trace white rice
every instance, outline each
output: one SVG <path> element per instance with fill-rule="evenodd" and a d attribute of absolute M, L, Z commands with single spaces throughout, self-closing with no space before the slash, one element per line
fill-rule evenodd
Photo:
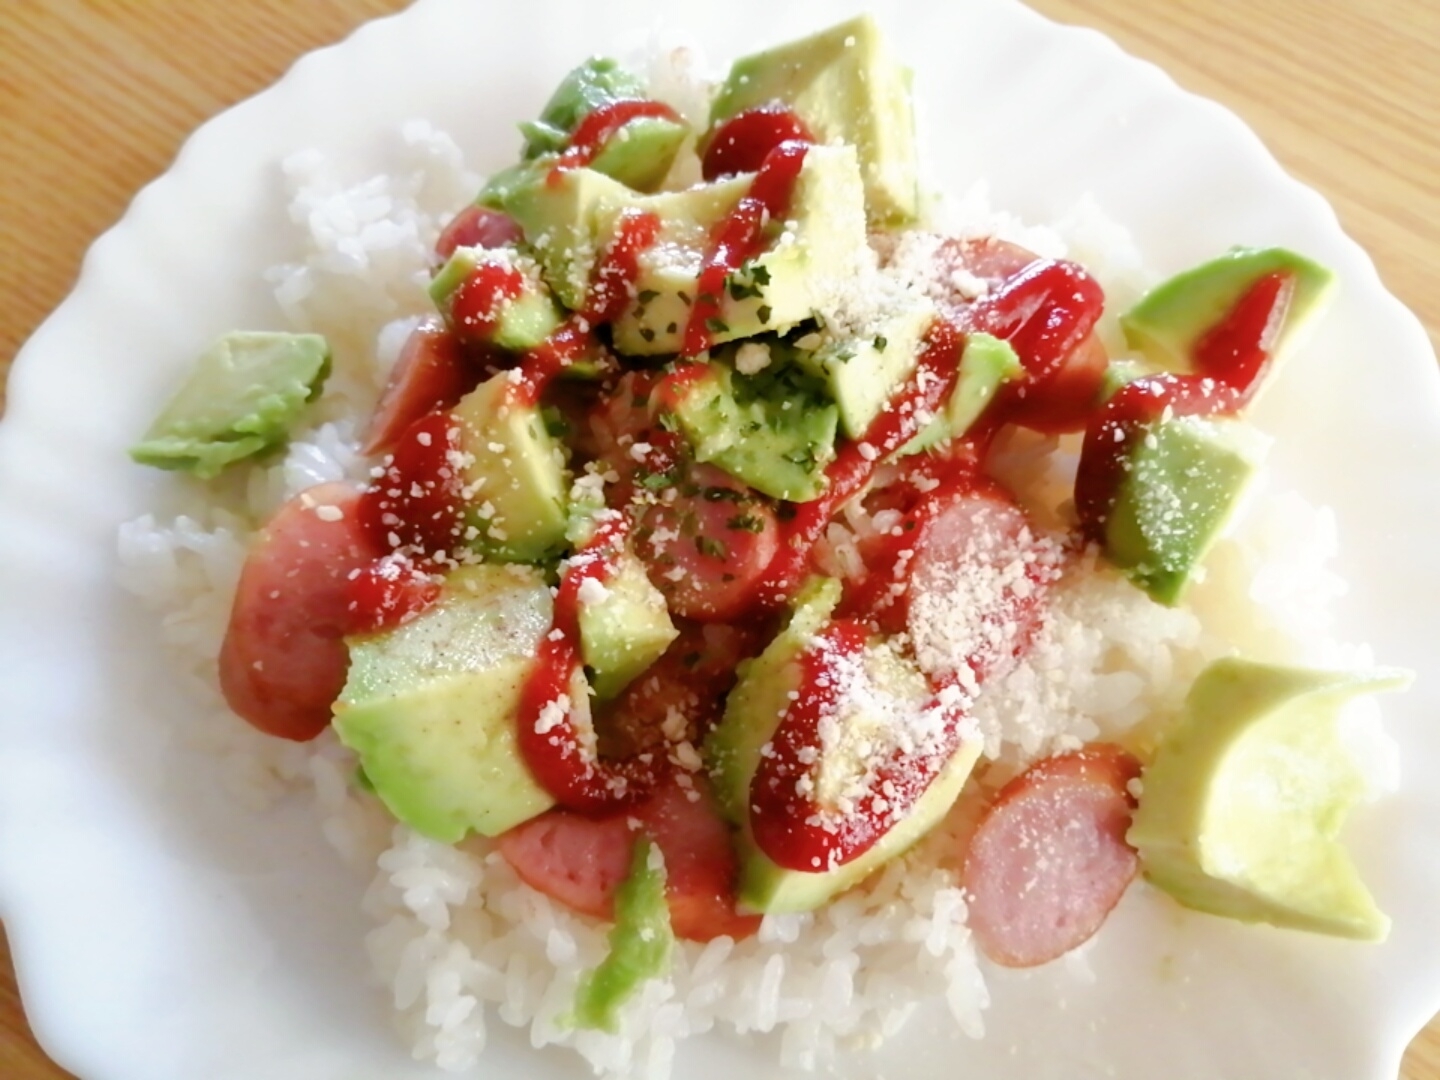
<path fill-rule="evenodd" d="M 527 1030 L 533 1046 L 570 1045 L 602 1076 L 667 1077 L 677 1041 L 702 1032 L 777 1033 L 782 1063 L 807 1070 L 896 1034 L 924 998 L 944 998 L 959 1030 L 978 1038 L 989 996 L 948 860 L 981 798 L 972 791 L 931 838 L 866 884 L 811 915 L 768 918 L 754 939 L 680 945 L 670 977 L 651 982 L 627 1005 L 619 1035 L 573 1030 L 564 1023 L 580 974 L 605 954 L 607 926 L 572 913 L 523 885 L 487 840 L 443 846 L 391 822 L 376 800 L 352 786 L 353 761 L 330 735 L 303 747 L 258 735 L 228 712 L 218 692 L 215 663 L 247 540 L 282 501 L 316 482 L 365 478 L 356 432 L 414 320 L 425 312 L 429 254 L 440 226 L 477 188 L 452 139 L 420 122 L 402 129 L 395 173 L 356 182 L 313 151 L 284 163 L 300 246 L 296 259 L 266 275 L 291 326 L 325 333 L 336 351 L 336 374 L 282 460 L 207 488 L 177 478 L 170 513 L 125 523 L 119 533 L 120 581 L 159 613 L 164 641 L 176 654 L 177 679 L 195 703 L 195 720 L 183 737 L 220 758 L 227 784 L 245 806 L 258 806 L 299 785 L 313 789 L 324 835 L 347 862 L 377 868 L 362 905 L 375 924 L 365 945 L 416 1057 L 456 1072 L 476 1066 L 495 1022 Z M 1088 555 L 1058 588 L 1046 628 L 1028 660 L 987 693 L 978 710 L 991 785 L 1042 754 L 1173 717 L 1194 674 L 1212 658 L 1239 649 L 1264 658 L 1355 663 L 1369 658 L 1329 643 L 1326 606 L 1343 588 L 1327 567 L 1337 543 L 1333 517 L 1290 492 L 1266 498 L 1216 551 L 1188 609 L 1161 608 Z M 991 210 L 983 188 L 942 209 L 949 232 L 1000 233 L 1047 254 L 1075 253 L 1096 271 L 1120 309 L 1143 285 L 1140 262 L 1127 236 L 1088 201 L 1049 229 L 1037 230 Z M 1004 475 L 1030 493 L 1029 507 L 1042 528 L 1066 525 L 1075 447 L 1021 434 L 1002 453 Z M 1373 713 L 1364 713 L 1349 728 L 1380 784 L 1394 780 L 1394 755 L 1387 753 Z M 837 574 L 855 572 L 854 537 L 873 525 L 854 513 L 826 537 L 825 554 Z M 683 98 L 683 78 L 666 93 Z M 1118 353 L 1113 324 L 1104 330 Z"/>

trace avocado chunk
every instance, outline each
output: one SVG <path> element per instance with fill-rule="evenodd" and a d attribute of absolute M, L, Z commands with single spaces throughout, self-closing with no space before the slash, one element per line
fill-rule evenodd
<path fill-rule="evenodd" d="M 861 439 L 895 393 L 914 371 L 924 338 L 935 317 L 933 305 L 926 303 L 908 303 L 899 313 L 887 316 L 882 322 L 864 328 L 863 334 L 822 332 L 820 345 L 813 351 L 800 353 L 800 364 L 827 383 L 830 395 L 838 407 L 841 430 L 851 439 Z"/>
<path fill-rule="evenodd" d="M 258 331 L 233 331 L 216 340 L 200 357 L 184 383 L 149 427 L 141 442 L 130 449 L 130 456 L 138 463 L 164 469 L 187 471 L 202 479 L 212 479 L 230 465 L 284 442 L 305 404 L 318 396 L 330 369 L 331 355 L 327 341 L 321 335 Z"/>
<path fill-rule="evenodd" d="M 562 151 L 568 144 L 571 133 L 584 117 L 596 109 L 618 100 L 643 98 L 647 96 L 644 82 L 639 75 L 624 67 L 614 59 L 596 56 L 590 58 L 566 74 L 546 103 L 538 121 L 520 123 L 521 134 L 525 136 L 524 156 L 528 159 Z"/>
<path fill-rule="evenodd" d="M 711 342 L 717 344 L 789 328 L 830 307 L 852 284 L 868 254 L 861 175 L 853 147 L 815 145 L 808 150 L 793 189 L 786 219 L 768 225 L 766 249 L 728 278 L 718 314 L 706 328 Z M 662 224 L 659 239 L 639 258 L 640 272 L 636 282 L 637 302 L 613 324 L 613 342 L 620 353 L 641 356 L 670 354 L 680 351 L 713 233 L 750 189 L 754 174 L 741 175 L 679 192 L 636 198 L 632 207 L 657 214 Z M 596 214 L 601 250 L 610 241 L 624 206 L 606 205 Z"/>
<path fill-rule="evenodd" d="M 565 169 L 552 177 L 548 165 L 514 175 L 513 186 L 505 190 L 500 207 L 515 219 L 541 268 L 544 279 L 565 308 L 579 311 L 584 305 L 592 268 L 598 251 L 596 215 L 603 206 L 623 206 L 637 197 L 623 184 L 591 168 Z"/>
<path fill-rule="evenodd" d="M 592 169 L 577 168 L 562 172 L 552 181 L 545 174 L 511 192 L 504 207 L 521 226 L 548 283 L 566 307 L 582 308 L 595 261 L 615 237 L 620 219 L 627 211 L 655 214 L 661 225 L 655 243 L 639 256 L 635 301 L 612 326 L 613 347 L 624 355 L 649 356 L 679 353 L 698 290 L 698 281 L 715 232 L 749 191 L 755 175 L 745 174 L 681 191 L 642 196 Z M 868 255 L 860 170 L 852 146 L 816 146 L 809 149 L 792 193 L 787 220 L 769 224 L 766 249 L 729 278 L 718 315 L 707 329 L 716 344 L 792 327 L 831 307 L 852 283 Z"/>
<path fill-rule="evenodd" d="M 436 274 L 429 287 L 430 297 L 449 325 L 466 339 L 492 345 L 509 351 L 522 352 L 536 348 L 560 327 L 563 317 L 541 275 L 538 265 L 512 249 L 498 248 L 460 247 Z M 518 274 L 521 284 L 517 296 L 500 298 L 488 326 L 457 325 L 452 306 L 455 293 L 474 275 L 487 267 L 506 274 Z"/>
<path fill-rule="evenodd" d="M 691 133 L 687 125 L 661 117 L 639 117 L 626 122 L 606 142 L 590 163 L 590 167 L 621 182 L 632 189 L 643 192 L 653 191 L 669 172 L 682 146 Z"/>
<path fill-rule="evenodd" d="M 507 212 L 508 201 L 518 192 L 529 189 L 550 170 L 555 159 L 552 155 L 534 160 L 525 160 L 506 167 L 492 174 L 487 178 L 475 200 L 476 204 L 491 209 Z"/>
<path fill-rule="evenodd" d="M 396 628 L 349 639 L 350 665 L 346 684 L 335 706 L 334 726 L 342 742 L 357 753 L 366 779 L 396 818 L 428 837 L 452 844 L 473 830 L 492 837 L 548 809 L 554 801 L 530 776 L 514 738 L 519 698 L 539 645 L 551 625 L 551 595 L 540 572 L 527 566 L 477 565 L 456 570 L 448 577 L 438 602 L 415 619 Z"/>
<path fill-rule="evenodd" d="M 592 57 L 566 75 L 545 106 L 538 121 L 521 123 L 520 129 L 525 138 L 524 157 L 529 160 L 555 155 L 566 150 L 576 126 L 591 112 L 624 100 L 648 99 L 650 95 L 643 79 L 610 58 Z M 590 163 L 593 169 L 639 191 L 650 190 L 665 177 L 690 131 L 686 124 L 665 118 L 634 118 L 616 131 Z"/>
<path fill-rule="evenodd" d="M 1107 558 L 1156 601 L 1169 605 L 1177 603 L 1200 569 L 1203 560 L 1226 527 L 1263 458 L 1268 442 L 1262 435 L 1236 420 L 1184 416 L 1152 422 L 1133 442 L 1123 478 L 1105 523 L 1103 548 Z"/>
<path fill-rule="evenodd" d="M 1008 342 L 984 333 L 974 333 L 967 336 L 960 362 L 956 384 L 942 411 L 908 443 L 899 452 L 900 456 L 920 452 L 948 439 L 962 437 L 979 418 L 994 399 L 1001 386 L 1023 374 L 1024 369 L 1014 349 Z"/>
<path fill-rule="evenodd" d="M 596 696 L 603 701 L 614 698 L 662 655 L 679 634 L 671 620 L 663 596 L 650 580 L 643 563 L 627 550 L 619 559 L 609 580 L 594 588 L 582 588 L 579 600 L 579 629 L 584 663 L 590 670 L 590 684 Z"/>
<path fill-rule="evenodd" d="M 540 562 L 556 556 L 565 544 L 569 477 L 561 444 L 547 429 L 541 407 L 512 400 L 509 373 L 502 373 L 480 384 L 457 404 L 452 413 L 459 425 L 466 506 L 466 538 L 472 548 L 490 559 L 515 562 Z"/>
<path fill-rule="evenodd" d="M 699 461 L 712 463 L 761 492 L 779 499 L 805 503 L 818 497 L 826 488 L 825 466 L 833 459 L 838 415 L 835 405 L 825 402 L 819 383 L 796 367 L 776 364 L 749 376 L 738 373 L 729 364 L 717 360 L 707 363 L 701 376 L 688 379 L 673 415 Z M 741 348 L 784 348 L 778 341 L 768 345 L 749 343 Z"/>
<path fill-rule="evenodd" d="M 597 108 L 628 98 L 645 98 L 645 80 L 607 56 L 594 56 L 565 75 L 540 112 L 540 120 L 527 121 L 520 125 L 520 134 L 525 136 L 524 156 L 531 158 L 564 150 L 576 125 Z"/>
<path fill-rule="evenodd" d="M 1142 776 L 1142 795 L 1126 839 L 1138 850 L 1144 877 L 1187 907 L 1230 918 L 1371 941 L 1385 938 L 1389 920 L 1379 911 L 1338 836 L 1344 823 L 1365 790 L 1364 777 L 1342 741 L 1337 722 L 1341 707 L 1359 695 L 1406 687 L 1412 676 L 1396 670 L 1349 672 L 1278 666 L 1228 657 L 1208 665 L 1191 687 L 1179 725 L 1167 736 Z"/>
<path fill-rule="evenodd" d="M 739 112 L 779 101 L 794 111 L 820 144 L 847 143 L 858 150 L 869 219 L 878 226 L 891 227 L 913 223 L 918 213 L 918 177 L 915 130 L 911 97 L 911 72 L 894 57 L 873 17 L 862 15 L 816 34 L 736 60 L 712 104 L 711 129 Z"/>
<path fill-rule="evenodd" d="M 1335 294 L 1336 276 L 1325 267 L 1284 248 L 1235 248 L 1219 257 L 1176 275 L 1150 290 L 1119 320 L 1129 345 L 1164 370 L 1184 374 L 1193 373 L 1193 350 L 1207 332 L 1222 322 L 1259 279 L 1275 272 L 1292 277 L 1294 288 L 1283 326 L 1270 349 L 1275 365 L 1300 342 Z"/>
<path fill-rule="evenodd" d="M 756 844 L 750 827 L 749 790 L 761 759 L 801 682 L 799 657 L 815 633 L 823 627 L 840 598 L 839 581 L 813 578 L 800 593 L 789 623 L 764 652 L 742 669 L 740 680 L 730 694 L 722 720 L 705 740 L 704 752 L 723 811 L 739 828 L 737 844 L 741 867 L 737 896 L 742 909 L 767 913 L 811 911 L 859 882 L 890 860 L 902 854 L 943 818 L 958 796 L 980 752 L 979 740 L 967 740 L 958 748 L 908 814 L 863 855 L 836 868 L 813 873 L 778 867 Z M 832 802 L 866 767 L 867 747 L 886 742 L 895 709 L 922 709 L 933 695 L 922 673 L 886 643 L 872 642 L 865 650 L 862 662 L 869 684 L 864 699 L 871 702 L 888 698 L 892 707 L 852 706 L 839 719 L 843 731 L 836 745 L 819 761 L 815 788 L 822 805 Z"/>
<path fill-rule="evenodd" d="M 647 980 L 666 975 L 675 943 L 666 896 L 667 877 L 661 848 L 643 834 L 636 839 L 629 872 L 615 896 L 615 921 L 608 937 L 609 951 L 604 960 L 582 978 L 576 997 L 574 1020 L 577 1027 L 617 1032 L 619 1025 L 619 1010 Z"/>

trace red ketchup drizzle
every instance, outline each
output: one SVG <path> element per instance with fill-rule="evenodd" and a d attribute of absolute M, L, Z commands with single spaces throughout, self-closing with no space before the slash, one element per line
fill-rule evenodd
<path fill-rule="evenodd" d="M 630 524 L 627 517 L 616 515 L 601 523 L 590 541 L 570 558 L 556 597 L 551 631 L 541 643 L 536 664 L 523 688 L 517 716 L 519 747 L 534 778 L 563 806 L 580 812 L 597 813 L 639 801 L 654 785 L 664 761 L 650 754 L 618 763 L 602 762 L 594 750 L 583 747 L 569 710 L 555 704 L 570 692 L 571 681 L 581 666 L 579 643 L 579 591 L 587 579 L 606 583 L 623 551 Z M 594 326 L 619 316 L 628 302 L 639 270 L 639 257 L 657 238 L 661 223 L 654 214 L 631 212 L 619 218 L 616 235 L 595 266 L 583 313 L 574 315 L 542 345 L 528 355 L 510 382 L 509 401 L 534 404 L 550 380 L 594 344 Z"/>
<path fill-rule="evenodd" d="M 525 286 L 524 278 L 519 270 L 501 263 L 488 261 L 480 264 L 456 289 L 450 300 L 451 320 L 458 336 L 464 339 L 485 340 L 493 335 L 501 310 L 505 304 L 521 295 Z"/>
<path fill-rule="evenodd" d="M 822 721 L 838 711 L 846 681 L 843 668 L 858 663 L 869 631 L 857 620 L 835 619 L 800 656 L 801 680 L 795 697 L 782 719 L 750 784 L 751 827 L 758 846 L 783 869 L 821 873 L 859 858 L 908 814 L 958 748 L 968 695 L 961 693 L 954 704 L 942 705 L 938 693 L 925 708 L 938 711 L 938 733 L 907 750 L 898 744 L 871 770 L 864 794 L 843 812 L 825 812 L 815 795 Z"/>
<path fill-rule="evenodd" d="M 407 428 L 382 466 L 383 471 L 362 495 L 357 510 L 361 525 L 377 549 L 390 553 L 361 571 L 350 583 L 350 610 L 355 620 L 352 632 L 371 632 L 404 623 L 438 599 L 439 589 L 427 576 L 427 568 L 444 559 L 463 530 L 463 481 L 452 456 L 460 451 L 459 426 L 447 411 L 425 414 Z"/>
<path fill-rule="evenodd" d="M 1225 319 L 1209 330 L 1193 348 L 1193 361 L 1196 373 L 1227 384 L 1237 396 L 1231 410 L 1241 408 L 1252 398 L 1270 361 L 1275 340 L 1283 326 L 1294 291 L 1294 277 L 1289 274 L 1276 272 L 1261 277 L 1240 299 Z"/>
<path fill-rule="evenodd" d="M 685 328 L 681 356 L 693 357 L 709 348 L 713 338 L 713 322 L 719 319 L 727 277 L 764 248 L 764 229 L 770 222 L 782 222 L 788 212 L 792 194 L 808 151 L 808 143 L 787 140 L 774 147 L 766 156 L 747 193 L 715 231 L 697 283 L 697 296 Z"/>
<path fill-rule="evenodd" d="M 1124 478 L 1134 445 L 1151 424 L 1168 416 L 1234 415 L 1252 398 L 1269 363 L 1274 340 L 1284 322 L 1294 285 L 1291 276 L 1277 273 L 1260 278 L 1237 302 L 1229 314 L 1198 341 L 1191 354 L 1195 374 L 1158 374 L 1133 380 L 1114 394 L 1087 427 L 1075 482 L 1076 511 L 1085 537 L 1095 542 L 1103 542 L 1107 519 Z"/>
<path fill-rule="evenodd" d="M 624 99 L 601 106 L 586 114 L 575 127 L 570 137 L 570 144 L 555 163 L 547 177 L 547 183 L 554 184 L 559 182 L 559 177 L 567 170 L 587 166 L 597 157 L 609 140 L 626 124 L 635 119 L 654 118 L 676 121 L 679 117 L 671 107 L 657 101 L 641 99 Z"/>
<path fill-rule="evenodd" d="M 826 470 L 827 488 L 819 498 L 797 506 L 795 515 L 786 525 L 780 548 L 757 589 L 757 605 L 772 608 L 784 603 L 803 579 L 812 549 L 840 505 L 863 488 L 873 474 L 878 461 L 905 444 L 924 426 L 953 390 L 958 375 L 956 359 L 965 339 L 961 329 L 947 319 L 937 319 L 926 333 L 914 373 L 867 430 L 862 440 L 843 444 Z"/>
<path fill-rule="evenodd" d="M 1057 376 L 1069 358 L 1091 332 L 1103 312 L 1104 292 L 1098 282 L 1080 265 L 1064 260 L 1037 259 L 1007 279 L 992 293 L 965 311 L 965 329 L 1009 340 L 1025 368 L 1025 380 L 1015 392 L 1021 395 Z"/>
<path fill-rule="evenodd" d="M 577 811 L 596 813 L 639 800 L 653 786 L 659 763 L 653 758 L 647 762 L 644 756 L 621 763 L 601 762 L 594 751 L 583 748 L 571 716 L 569 697 L 573 677 L 580 668 L 579 594 L 583 585 L 592 579 L 604 584 L 613 573 L 629 530 L 628 518 L 617 514 L 600 524 L 590 541 L 570 558 L 555 599 L 552 629 L 540 643 L 536 665 L 523 687 L 518 712 L 518 744 L 532 775 L 561 805 Z"/>
<path fill-rule="evenodd" d="M 351 624 L 346 630 L 347 634 L 372 633 L 406 623 L 435 603 L 441 594 L 441 586 L 418 566 L 403 555 L 391 555 L 375 561 L 355 572 L 348 582 L 349 609 L 353 617 Z"/>
<path fill-rule="evenodd" d="M 432 412 L 418 419 L 401 437 L 385 465 L 383 475 L 374 480 L 362 498 L 358 512 L 368 533 L 383 551 L 402 551 L 422 559 L 451 551 L 462 529 L 463 500 L 462 495 L 463 480 L 452 457 L 460 451 L 459 425 L 448 412 Z"/>
<path fill-rule="evenodd" d="M 523 362 L 510 376 L 507 398 L 510 405 L 531 406 L 537 404 L 545 389 L 553 379 L 582 356 L 595 353 L 594 327 L 619 316 L 632 297 L 632 286 L 639 272 L 639 257 L 656 241 L 661 225 L 658 216 L 648 212 L 626 211 L 618 220 L 614 237 L 595 265 L 583 311 L 573 315 L 542 344 L 527 354 Z"/>
<path fill-rule="evenodd" d="M 595 268 L 586 300 L 585 317 L 593 323 L 611 323 L 623 314 L 626 306 L 633 298 L 633 285 L 640 273 L 639 258 L 658 238 L 662 223 L 657 214 L 629 208 L 617 220 L 615 234 Z"/>
<path fill-rule="evenodd" d="M 702 175 L 707 182 L 738 173 L 758 171 L 772 150 L 787 141 L 814 142 L 813 136 L 802 120 L 791 110 L 777 103 L 773 103 L 740 112 L 723 123 L 714 133 L 705 151 L 702 163 Z"/>
<path fill-rule="evenodd" d="M 799 505 L 756 597 L 759 605 L 772 608 L 785 602 L 804 577 L 811 550 L 839 506 L 867 484 L 879 461 L 909 441 L 948 398 L 957 378 L 957 359 L 967 332 L 985 332 L 1011 341 L 1025 366 L 1029 379 L 1040 381 L 1055 376 L 1069 355 L 1092 330 L 1103 309 L 1103 290 L 1081 266 L 1061 260 L 1036 260 L 965 311 L 959 323 L 938 318 L 927 333 L 914 373 L 872 424 L 861 441 L 844 444 L 826 472 L 829 487 L 817 500 Z M 982 445 L 986 432 L 976 434 Z"/>

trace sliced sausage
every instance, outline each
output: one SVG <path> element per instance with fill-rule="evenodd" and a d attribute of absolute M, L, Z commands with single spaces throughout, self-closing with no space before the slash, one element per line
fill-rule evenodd
<path fill-rule="evenodd" d="M 369 424 L 361 451 L 370 456 L 392 451 L 403 433 L 419 418 L 433 411 L 450 409 L 479 382 L 478 372 L 465 358 L 454 336 L 437 317 L 424 321 L 411 332 L 388 378 L 387 384 Z"/>
<path fill-rule="evenodd" d="M 636 534 L 635 552 L 645 561 L 651 580 L 664 596 L 672 613 L 706 622 L 731 622 L 754 603 L 758 585 L 779 548 L 780 532 L 772 504 L 726 473 L 710 465 L 692 465 L 674 486 L 659 491 L 653 504 L 644 508 Z"/>
<path fill-rule="evenodd" d="M 345 682 L 349 654 L 341 638 L 350 624 L 350 577 L 383 554 L 371 541 L 357 514 L 361 494 L 344 484 L 332 483 L 310 488 L 283 505 L 259 535 L 246 558 L 219 658 L 220 685 L 229 707 L 261 731 L 300 742 L 316 737 L 330 722 L 331 706 Z"/>
<path fill-rule="evenodd" d="M 1024 513 L 1000 485 L 964 469 L 916 500 L 892 509 L 897 521 L 888 531 L 865 539 L 859 546 L 866 568 L 865 576 L 849 586 L 838 614 L 867 620 L 887 634 L 907 633 L 919 664 L 933 677 L 948 676 L 966 667 L 978 681 L 1003 675 L 1033 642 L 1043 620 L 1048 587 L 1059 576 L 1064 557 L 1062 547 L 1032 530 Z"/>
<path fill-rule="evenodd" d="M 614 893 L 628 872 L 636 828 L 646 831 L 661 849 L 667 868 L 667 895 L 674 932 L 686 940 L 707 941 L 722 934 L 740 938 L 756 931 L 760 919 L 735 912 L 734 888 L 738 867 L 729 832 L 700 776 L 692 778 L 693 793 L 674 778 L 667 779 L 647 801 L 624 813 L 596 819 L 556 808 L 509 831 L 498 839 L 499 851 L 528 885 L 578 912 L 602 919 L 613 918 Z"/>
<path fill-rule="evenodd" d="M 471 205 L 464 208 L 451 219 L 441 232 L 436 244 L 436 254 L 442 261 L 448 259 L 459 247 L 476 247 L 495 248 L 517 243 L 523 238 L 523 231 L 513 218 L 503 212 L 476 205 Z"/>
<path fill-rule="evenodd" d="M 1064 555 L 1059 545 L 1034 531 L 1024 513 L 998 485 L 976 481 L 944 499 L 922 531 L 909 565 L 908 588 L 900 600 L 905 606 L 905 625 L 922 668 L 933 676 L 964 661 L 978 680 L 1001 677 L 1030 648 L 1043 620 L 1048 586 L 1058 578 Z"/>
<path fill-rule="evenodd" d="M 969 907 L 969 925 L 982 952 L 995 963 L 1011 967 L 1031 967 L 1051 961 L 1090 939 L 1119 900 L 1137 871 L 1137 854 L 1124 840 L 1136 804 L 1128 785 L 1140 774 L 1140 763 L 1125 750 L 1110 744 L 1095 744 L 1080 750 L 1045 759 L 1005 785 L 987 810 L 971 839 L 962 874 Z"/>
<path fill-rule="evenodd" d="M 603 919 L 613 918 L 613 900 L 615 891 L 628 873 L 634 837 L 625 813 L 593 819 L 569 810 L 553 809 L 507 831 L 498 838 L 498 850 L 526 884 L 579 913 Z"/>

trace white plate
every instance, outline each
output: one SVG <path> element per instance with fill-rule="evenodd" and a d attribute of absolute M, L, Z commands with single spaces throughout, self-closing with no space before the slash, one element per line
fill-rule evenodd
<path fill-rule="evenodd" d="M 651 29 L 724 57 L 834 21 L 831 5 L 743 0 L 665 9 L 636 0 L 506 5 L 427 0 L 301 62 L 272 90 L 208 123 L 90 253 L 77 289 L 20 354 L 0 435 L 0 718 L 0 898 L 36 1032 L 59 1061 L 88 1080 L 358 1080 L 428 1076 L 390 1037 L 383 996 L 364 986 L 356 881 L 324 849 L 303 807 L 252 817 L 213 797 L 211 763 L 182 757 L 169 736 L 182 718 L 150 621 L 112 586 L 114 525 L 146 510 L 162 480 L 128 464 L 124 453 L 182 367 L 216 331 L 277 318 L 258 272 L 281 252 L 278 159 L 312 143 L 365 163 L 378 133 L 419 115 L 458 135 L 477 168 L 498 167 L 514 149 L 513 122 L 533 113 L 558 76 L 584 55 L 630 44 Z M 1232 243 L 1289 244 L 1337 268 L 1345 291 L 1312 346 L 1265 402 L 1265 421 L 1282 436 L 1274 459 L 1283 481 L 1339 511 L 1344 573 L 1356 586 L 1340 611 L 1345 637 L 1372 641 L 1380 658 L 1421 672 L 1413 691 L 1387 703 L 1388 727 L 1404 751 L 1401 792 L 1359 815 L 1349 836 L 1395 932 L 1381 948 L 1324 941 L 1189 915 L 1135 888 L 1089 955 L 1093 985 L 1064 970 L 994 978 L 989 1038 L 977 1044 L 919 1022 L 864 1072 L 916 1076 L 1213 1080 L 1217 1077 L 1391 1080 L 1407 1040 L 1440 1004 L 1440 945 L 1432 915 L 1440 887 L 1440 688 L 1432 658 L 1440 641 L 1440 591 L 1428 514 L 1440 493 L 1440 383 L 1426 338 L 1316 194 L 1288 179 L 1241 122 L 1090 32 L 1059 28 L 1006 0 L 915 1 L 878 6 L 899 50 L 916 66 L 932 171 L 952 191 L 985 174 L 998 204 L 1041 221 L 1088 191 L 1131 228 L 1155 270 L 1169 272 Z M 771 1048 L 713 1039 L 681 1053 L 679 1076 L 778 1075 Z M 495 1035 L 491 1076 L 582 1076 L 578 1058 L 533 1052 L 507 1028 Z"/>

